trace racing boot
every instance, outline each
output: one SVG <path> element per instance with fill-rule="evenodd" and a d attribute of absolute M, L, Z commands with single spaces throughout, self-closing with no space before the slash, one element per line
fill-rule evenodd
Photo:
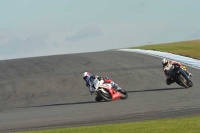
<path fill-rule="evenodd" d="M 114 83 L 113 88 L 117 91 L 121 91 L 122 90 L 121 86 L 120 88 L 118 84 Z"/>
<path fill-rule="evenodd" d="M 189 72 L 190 71 L 185 70 L 186 74 L 190 77 L 194 76 Z"/>
<path fill-rule="evenodd" d="M 190 73 L 189 72 L 189 76 L 192 77 L 194 75 Z"/>

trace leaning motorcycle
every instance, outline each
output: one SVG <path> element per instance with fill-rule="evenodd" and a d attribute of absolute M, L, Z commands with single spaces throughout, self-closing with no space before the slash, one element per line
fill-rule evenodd
<path fill-rule="evenodd" d="M 189 76 L 187 75 L 185 71 L 186 71 L 186 66 L 183 66 L 181 69 L 181 67 L 177 65 L 173 65 L 172 68 L 173 69 L 168 70 L 167 73 L 171 76 L 172 80 L 176 82 L 178 85 L 183 86 L 186 88 L 192 87 L 193 85 L 192 81 L 191 81 Z"/>
<path fill-rule="evenodd" d="M 112 88 L 112 85 L 109 83 L 104 83 L 104 81 L 102 80 L 99 81 L 97 78 L 94 82 L 94 86 L 96 89 L 95 88 L 96 96 L 95 100 L 99 102 L 99 101 L 103 100 L 107 101 L 111 101 L 117 99 L 127 99 L 128 95 L 126 91 L 122 89 L 123 90 L 118 91 Z"/>

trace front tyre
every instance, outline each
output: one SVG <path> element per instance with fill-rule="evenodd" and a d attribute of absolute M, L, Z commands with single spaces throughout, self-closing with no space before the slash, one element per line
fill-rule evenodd
<path fill-rule="evenodd" d="M 181 82 L 182 86 L 184 86 L 186 88 L 190 87 L 187 85 L 187 79 L 186 81 L 185 77 L 183 77 L 182 73 L 179 77 L 178 75 L 178 80 L 180 84 Z"/>
<path fill-rule="evenodd" d="M 193 86 L 193 82 L 190 80 L 189 79 L 188 86 L 191 87 Z"/>
<path fill-rule="evenodd" d="M 99 102 L 103 100 L 103 98 L 97 95 L 95 98 L 95 101 Z"/>
<path fill-rule="evenodd" d="M 112 99 L 112 97 L 108 91 L 106 90 L 104 91 L 107 91 L 107 94 L 102 91 L 103 90 L 98 90 L 97 93 L 97 95 L 106 101 L 111 101 Z"/>

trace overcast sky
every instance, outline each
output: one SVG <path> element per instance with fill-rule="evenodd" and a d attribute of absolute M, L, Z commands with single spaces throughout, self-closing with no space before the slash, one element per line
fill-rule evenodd
<path fill-rule="evenodd" d="M 48 55 L 52 55 L 74 53 L 97 51 L 118 48 L 123 48 L 149 44 L 149 42 L 154 43 L 160 43 L 187 40 L 200 39 L 200 0 L 0 0 L 0 60 Z"/>

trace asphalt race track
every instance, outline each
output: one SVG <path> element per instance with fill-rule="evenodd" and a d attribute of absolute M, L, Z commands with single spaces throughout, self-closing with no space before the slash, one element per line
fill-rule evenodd
<path fill-rule="evenodd" d="M 161 59 L 156 57 L 136 53 L 119 51 L 104 51 L 102 52 L 72 54 L 21 59 L 2 61 L 0 61 L 0 132 L 8 132 L 28 130 L 76 126 L 129 121 L 136 121 L 176 117 L 194 115 L 200 115 L 200 84 L 199 79 L 200 75 L 200 71 L 194 68 L 188 67 L 189 71 L 195 75 L 191 78 L 194 84 L 193 88 L 185 89 L 174 83 L 168 87 L 165 83 L 165 77 L 161 65 Z M 117 100 L 109 102 L 94 102 L 95 95 L 91 95 L 86 86 L 82 78 L 82 74 L 85 70 L 95 74 L 103 76 L 108 76 L 128 92 L 129 97 L 125 100 Z"/>

